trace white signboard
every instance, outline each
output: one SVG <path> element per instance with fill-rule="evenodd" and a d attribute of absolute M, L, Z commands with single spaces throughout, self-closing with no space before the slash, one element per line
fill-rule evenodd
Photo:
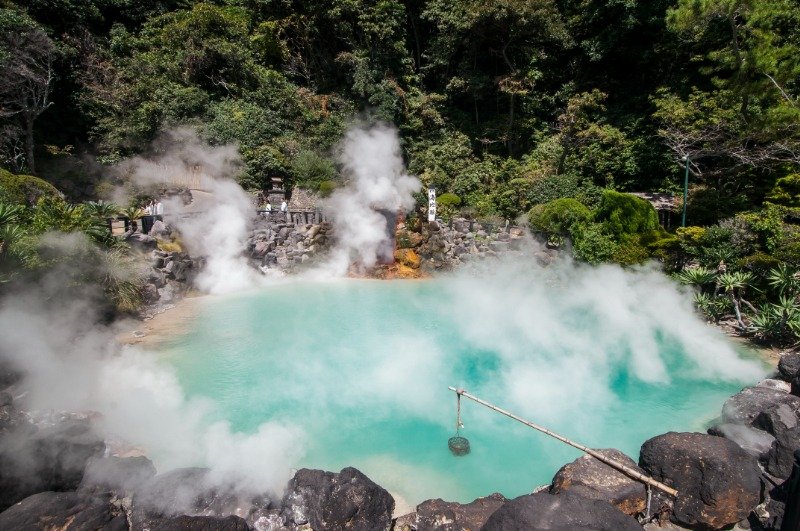
<path fill-rule="evenodd" d="M 437 205 L 436 204 L 436 193 L 435 188 L 431 187 L 428 190 L 428 221 L 430 222 L 435 221 Z"/>

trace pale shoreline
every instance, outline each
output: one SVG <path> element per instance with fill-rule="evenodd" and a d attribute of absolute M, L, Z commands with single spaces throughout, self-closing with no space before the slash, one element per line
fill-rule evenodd
<path fill-rule="evenodd" d="M 174 303 L 163 308 L 152 315 L 152 317 L 141 320 L 135 320 L 126 322 L 121 332 L 117 334 L 117 340 L 120 344 L 154 348 L 186 332 L 196 317 L 202 305 L 210 296 L 193 294 L 182 298 Z"/>

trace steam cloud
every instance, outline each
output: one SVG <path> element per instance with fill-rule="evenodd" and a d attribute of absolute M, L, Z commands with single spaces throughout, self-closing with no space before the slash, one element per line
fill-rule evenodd
<path fill-rule="evenodd" d="M 337 243 L 323 271 L 334 276 L 344 276 L 352 264 L 361 269 L 374 267 L 381 257 L 390 257 L 394 250 L 391 245 L 391 239 L 387 234 L 387 219 L 381 211 L 393 216 L 402 210 L 410 210 L 415 204 L 413 193 L 419 191 L 421 184 L 417 178 L 406 174 L 397 130 L 387 124 L 378 124 L 370 127 L 356 127 L 349 130 L 339 147 L 339 160 L 349 181 L 347 186 L 334 192 L 326 204 L 327 213 L 332 216 Z"/>
<path fill-rule="evenodd" d="M 666 383 L 672 378 L 658 340 L 668 336 L 692 359 L 691 378 L 750 382 L 764 372 L 755 362 L 741 360 L 725 340 L 693 316 L 689 300 L 663 275 L 653 270 L 625 271 L 615 266 L 592 268 L 564 261 L 549 267 L 538 267 L 531 256 L 480 265 L 442 279 L 446 295 L 428 310 L 449 318 L 472 349 L 491 351 L 499 362 L 495 377 L 473 391 L 487 396 L 504 397 L 508 408 L 547 422 L 594 402 L 614 401 L 609 381 L 613 364 L 623 362 L 637 379 L 647 383 Z M 60 269 L 27 291 L 4 299 L 0 308 L 0 355 L 25 374 L 25 406 L 35 410 L 97 411 L 96 428 L 103 437 L 139 446 L 163 471 L 176 466 L 204 465 L 212 467 L 212 480 L 221 485 L 236 484 L 246 490 L 279 492 L 302 457 L 308 433 L 289 418 L 269 420 L 249 434 L 235 433 L 212 402 L 187 398 L 173 370 L 150 352 L 115 346 L 115 329 L 95 325 L 95 296 L 64 296 L 63 288 L 80 269 Z M 447 349 L 429 331 L 404 327 L 393 337 L 373 337 L 370 350 L 389 349 L 388 355 L 369 355 L 346 348 L 334 355 L 335 367 L 293 356 L 276 369 L 269 396 L 303 404 L 311 412 L 363 403 L 364 395 L 373 398 L 376 414 L 405 412 L 450 425 L 452 405 L 441 402 L 442 383 L 462 383 Z M 225 293 L 257 285 L 264 281 L 241 255 L 252 207 L 246 193 L 231 180 L 239 160 L 232 146 L 207 146 L 189 131 L 179 130 L 163 155 L 128 160 L 120 169 L 143 183 L 163 182 L 165 177 L 190 176 L 210 195 L 187 209 L 176 200 L 166 205 L 167 220 L 179 228 L 191 253 L 207 256 L 207 268 L 197 283 L 209 293 Z M 370 268 L 386 250 L 386 219 L 377 210 L 410 209 L 420 181 L 405 174 L 397 134 L 390 126 L 349 130 L 341 146 L 340 160 L 351 183 L 331 197 L 329 204 L 339 242 L 325 271 L 342 276 L 353 263 Z M 65 249 L 83 246 L 73 235 L 58 240 Z M 591 418 L 578 431 L 592 431 Z M 322 380 L 339 382 L 333 386 L 317 386 Z M 386 469 L 375 478 L 392 476 Z M 321 422 L 321 429 L 336 429 Z"/>
<path fill-rule="evenodd" d="M 213 294 L 229 293 L 253 287 L 265 282 L 265 278 L 249 265 L 243 251 L 254 210 L 251 198 L 233 179 L 241 169 L 241 159 L 236 145 L 212 146 L 200 139 L 193 129 L 181 128 L 166 132 L 155 144 L 156 154 L 148 157 L 137 157 L 127 160 L 116 169 L 140 185 L 182 185 L 192 189 L 193 201 L 187 206 L 178 197 L 165 202 L 165 221 L 178 229 L 190 255 L 206 257 L 206 264 L 196 280 L 197 287 L 202 291 Z"/>
<path fill-rule="evenodd" d="M 295 427 L 268 421 L 248 435 L 233 432 L 225 421 L 215 421 L 221 416 L 213 404 L 197 399 L 187 399 L 174 372 L 152 353 L 131 347 L 121 347 L 115 342 L 116 328 L 97 325 L 97 310 L 90 292 L 85 298 L 63 292 L 69 280 L 82 271 L 62 269 L 45 278 L 37 287 L 4 299 L 0 313 L 0 353 L 2 360 L 24 375 L 24 394 L 17 398 L 30 410 L 41 412 L 77 411 L 99 413 L 93 416 L 93 427 L 99 435 L 122 449 L 139 448 L 154 461 L 161 472 L 184 466 L 211 466 L 210 480 L 216 485 L 228 487 L 234 485 L 243 492 L 279 494 L 301 454 L 303 433 Z M 73 234 L 62 240 L 64 245 L 81 245 Z"/>

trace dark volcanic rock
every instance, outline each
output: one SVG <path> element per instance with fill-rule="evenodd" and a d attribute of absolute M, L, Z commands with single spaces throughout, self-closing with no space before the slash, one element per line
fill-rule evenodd
<path fill-rule="evenodd" d="M 347 467 L 337 474 L 318 470 L 302 469 L 298 471 L 288 484 L 287 492 L 283 500 L 283 514 L 287 524 L 302 525 L 308 523 L 312 529 L 339 529 L 343 528 L 370 531 L 388 529 L 391 525 L 394 500 L 389 493 L 355 468 Z"/>
<path fill-rule="evenodd" d="M 81 493 L 112 493 L 121 497 L 138 490 L 151 480 L 156 474 L 156 470 L 152 462 L 144 456 L 124 458 L 110 456 L 112 457 L 93 458 L 88 462 L 84 472 L 84 476 L 78 489 Z"/>
<path fill-rule="evenodd" d="M 554 529 L 565 529 L 576 530 L 585 529 L 615 531 L 639 530 L 643 529 L 634 518 L 626 515 L 605 501 L 589 499 L 566 491 L 557 495 L 544 492 L 534 494 L 521 496 L 506 503 L 493 513 L 481 530 L 486 531 L 512 531 Z"/>
<path fill-rule="evenodd" d="M 767 387 L 757 387 L 747 387 L 727 400 L 723 406 L 722 413 L 722 421 L 729 423 L 751 425 L 760 413 L 777 404 L 785 404 L 796 409 L 800 406 L 800 398 L 779 390 Z"/>
<path fill-rule="evenodd" d="M 723 423 L 709 428 L 708 433 L 712 435 L 723 437 L 731 440 L 736 443 L 746 451 L 755 457 L 766 462 L 775 437 L 764 431 L 747 425 L 727 423 Z"/>
<path fill-rule="evenodd" d="M 679 494 L 674 503 L 671 519 L 681 525 L 719 529 L 744 519 L 760 501 L 761 481 L 757 460 L 734 442 L 724 438 L 705 434 L 669 432 L 652 438 L 642 445 L 639 465 L 656 479 L 676 488 Z"/>
<path fill-rule="evenodd" d="M 495 493 L 490 496 L 479 498 L 468 504 L 461 504 L 454 502 L 446 502 L 440 499 L 427 500 L 416 507 L 416 524 L 415 528 L 419 531 L 456 531 L 480 529 L 491 515 L 508 500 L 500 494 Z"/>
<path fill-rule="evenodd" d="M 100 498 L 82 496 L 75 492 L 42 492 L 26 498 L 0 514 L 0 529 L 19 531 L 47 530 L 72 531 L 96 530 L 121 531 L 129 529 L 125 515 Z"/>
<path fill-rule="evenodd" d="M 646 490 L 644 484 L 639 481 L 633 479 L 591 456 L 585 455 L 561 468 L 552 480 L 551 493 L 556 494 L 567 491 L 589 498 L 607 501 L 625 513 L 632 516 L 644 511 L 646 507 Z M 630 457 L 615 449 L 602 449 L 597 451 L 606 457 L 629 467 L 639 472 L 644 473 Z"/>
<path fill-rule="evenodd" d="M 793 394 L 800 394 L 800 352 L 788 352 L 781 357 L 778 366 L 779 373 L 782 378 L 783 379 L 791 384 Z"/>
<path fill-rule="evenodd" d="M 280 520 L 276 514 L 278 510 L 267 496 L 245 496 L 236 493 L 234 489 L 215 487 L 208 475 L 210 470 L 203 468 L 183 468 L 173 470 L 156 476 L 147 481 L 140 487 L 134 485 L 133 507 L 130 514 L 131 521 L 134 529 L 153 529 L 160 525 L 165 525 L 180 516 L 219 517 L 236 513 L 243 516 L 251 523 L 263 516 L 277 522 Z M 125 464 L 142 475 L 147 473 L 147 463 Z M 193 521 L 195 525 L 201 525 L 201 520 Z M 215 520 L 205 520 L 210 526 Z M 130 484 L 125 484 L 124 488 L 128 489 Z M 224 525 L 233 525 L 230 521 Z"/>
<path fill-rule="evenodd" d="M 769 473 L 779 478 L 787 478 L 790 473 L 793 462 L 792 452 L 800 447 L 800 398 L 781 390 L 761 386 L 746 388 L 726 401 L 723 407 L 722 417 L 724 424 L 713 429 L 738 443 L 754 454 L 757 449 L 762 451 L 757 457 Z M 771 441 L 766 437 L 756 433 L 748 433 L 721 429 L 726 424 L 738 424 L 760 430 L 775 439 Z M 728 432 L 739 436 L 728 437 Z M 769 446 L 764 452 L 767 441 Z"/>
<path fill-rule="evenodd" d="M 105 448 L 104 443 L 93 433 L 87 420 L 70 419 L 39 431 L 30 424 L 24 424 L 0 437 L 0 511 L 34 493 L 46 491 L 66 491 L 75 490 L 81 482 L 87 461 L 94 456 L 99 455 Z"/>
<path fill-rule="evenodd" d="M 251 528 L 247 525 L 246 521 L 239 517 L 235 516 L 220 517 L 208 516 L 186 516 L 185 515 L 163 520 L 150 529 L 153 531 L 250 531 Z"/>
<path fill-rule="evenodd" d="M 800 448 L 800 420 L 798 407 L 793 407 L 783 402 L 772 406 L 761 412 L 753 421 L 753 425 L 774 436 L 775 440 L 772 444 L 768 453 L 766 463 L 766 470 L 771 474 L 780 478 L 788 478 L 791 473 L 794 462 L 793 452 Z"/>

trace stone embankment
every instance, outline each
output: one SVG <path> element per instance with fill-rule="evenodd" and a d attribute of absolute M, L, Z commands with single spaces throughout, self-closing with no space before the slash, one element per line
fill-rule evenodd
<path fill-rule="evenodd" d="M 496 257 L 509 252 L 521 252 L 527 237 L 525 230 L 517 227 L 496 226 L 463 219 L 456 219 L 449 223 L 436 222 L 423 224 L 418 230 L 410 230 L 403 222 L 397 226 L 395 258 L 399 266 L 426 274 L 449 270 L 474 260 Z M 316 224 L 298 224 L 288 223 L 274 216 L 270 218 L 258 218 L 246 244 L 246 253 L 254 265 L 265 271 L 271 270 L 286 273 L 293 273 L 322 262 L 336 242 L 336 233 L 329 221 Z M 544 262 L 551 262 L 556 252 L 546 249 L 538 252 L 537 258 Z M 380 268 L 375 276 L 382 276 Z"/>
<path fill-rule="evenodd" d="M 471 261 L 498 257 L 504 254 L 521 253 L 528 237 L 524 229 L 512 226 L 494 225 L 462 219 L 455 219 L 449 223 L 436 222 L 423 224 L 418 230 L 410 230 L 403 222 L 397 227 L 395 261 L 394 270 L 388 275 L 386 266 L 377 268 L 371 274 L 377 278 L 397 277 L 402 278 L 415 278 L 427 276 L 436 272 L 448 271 Z M 335 230 L 329 221 L 311 224 L 289 222 L 279 212 L 269 216 L 259 215 L 253 220 L 253 227 L 246 241 L 245 254 L 252 266 L 267 274 L 294 274 L 324 262 L 336 242 Z M 191 288 L 192 282 L 204 265 L 204 259 L 187 255 L 164 226 L 158 221 L 149 235 L 135 233 L 126 235 L 127 241 L 144 255 L 147 271 L 142 274 L 145 281 L 143 294 L 148 310 L 144 313 L 151 313 L 183 296 Z M 536 252 L 536 258 L 542 263 L 549 263 L 555 258 L 556 250 L 542 249 Z"/>

